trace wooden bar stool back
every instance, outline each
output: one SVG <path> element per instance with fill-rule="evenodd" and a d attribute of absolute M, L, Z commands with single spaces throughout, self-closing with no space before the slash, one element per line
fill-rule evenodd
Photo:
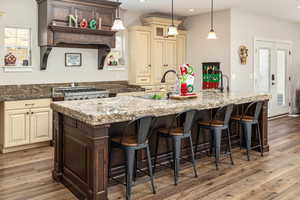
<path fill-rule="evenodd" d="M 112 159 L 112 148 L 119 148 L 123 149 L 125 153 L 126 163 L 126 199 L 129 200 L 131 197 L 131 189 L 133 182 L 135 166 L 135 159 L 136 151 L 144 149 L 146 150 L 148 166 L 148 173 L 145 174 L 150 175 L 151 184 L 154 195 L 156 192 L 154 184 L 154 180 L 152 170 L 152 166 L 151 157 L 148 140 L 151 134 L 151 129 L 153 122 L 154 116 L 145 116 L 136 119 L 128 123 L 121 137 L 115 137 L 111 138 L 110 150 L 109 155 L 110 153 L 110 162 Z M 111 174 L 111 167 L 109 167 L 109 177 Z M 145 171 L 139 170 L 144 173 Z"/>

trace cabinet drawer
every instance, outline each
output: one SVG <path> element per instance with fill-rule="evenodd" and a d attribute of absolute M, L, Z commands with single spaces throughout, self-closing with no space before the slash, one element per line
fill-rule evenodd
<path fill-rule="evenodd" d="M 148 77 L 138 77 L 137 79 L 137 83 L 141 84 L 145 83 L 143 84 L 147 83 L 150 83 L 150 78 Z"/>
<path fill-rule="evenodd" d="M 7 110 L 22 109 L 33 108 L 46 107 L 50 107 L 51 99 L 36 99 L 34 100 L 13 101 L 10 101 L 4 102 L 4 109 Z"/>

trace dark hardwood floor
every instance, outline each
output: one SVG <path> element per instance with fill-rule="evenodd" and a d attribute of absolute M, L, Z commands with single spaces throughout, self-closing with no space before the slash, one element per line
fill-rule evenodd
<path fill-rule="evenodd" d="M 140 184 L 136 185 L 133 189 L 133 199 L 148 200 L 212 200 L 216 199 L 221 200 L 229 199 L 266 200 L 295 200 L 300 199 L 300 118 L 287 118 L 289 117 L 270 121 L 269 128 L 270 152 L 265 154 L 265 157 L 260 157 L 258 153 L 252 153 L 252 161 L 248 162 L 244 154 L 238 149 L 234 149 L 234 154 L 235 166 L 231 166 L 228 160 L 223 160 L 220 171 L 216 171 L 211 158 L 204 158 L 197 161 L 198 178 L 194 178 L 190 165 L 183 166 L 180 175 L 180 182 L 178 186 L 173 186 L 173 178 L 171 170 L 167 169 L 158 173 L 155 180 L 157 191 L 157 195 L 152 195 L 150 188 L 150 184 L 142 179 L 139 180 Z M 0 155 L 0 200 L 70 200 L 77 199 L 62 185 L 54 182 L 51 177 L 53 153 L 53 148 L 48 147 L 19 152 Z M 119 199 L 123 199 L 125 188 L 121 185 L 117 185 L 109 188 L 109 199 L 114 200 Z"/>

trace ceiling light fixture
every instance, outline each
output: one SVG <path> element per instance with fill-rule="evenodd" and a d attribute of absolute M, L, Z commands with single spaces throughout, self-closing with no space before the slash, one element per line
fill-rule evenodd
<path fill-rule="evenodd" d="M 120 31 L 125 30 L 125 26 L 124 26 L 123 22 L 120 17 L 120 6 L 119 6 L 116 11 L 116 17 L 113 24 L 112 29 L 114 31 Z M 119 0 L 116 1 L 119 2 Z"/>
<path fill-rule="evenodd" d="M 209 31 L 207 39 L 217 39 L 217 38 L 214 28 L 214 5 L 213 0 L 211 0 L 211 22 L 210 33 Z"/>
<path fill-rule="evenodd" d="M 193 8 L 189 9 L 189 12 L 194 12 L 195 10 L 196 9 Z"/>
<path fill-rule="evenodd" d="M 168 36 L 174 36 L 178 35 L 178 31 L 176 26 L 174 24 L 174 1 L 172 0 L 172 25 L 170 25 L 168 29 L 168 34 L 167 32 Z"/>

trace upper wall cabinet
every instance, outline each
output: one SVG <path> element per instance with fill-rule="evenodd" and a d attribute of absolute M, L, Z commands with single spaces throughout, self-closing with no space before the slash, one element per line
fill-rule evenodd
<path fill-rule="evenodd" d="M 71 0 L 73 1 L 65 0 L 36 0 L 38 4 L 39 22 L 39 45 L 41 48 L 41 68 L 42 70 L 46 69 L 48 57 L 53 47 L 90 48 L 98 49 L 98 68 L 103 69 L 104 62 L 105 58 L 110 51 L 110 49 L 115 47 L 115 32 L 111 30 L 115 16 L 116 10 L 121 3 L 103 0 Z M 93 29 L 89 27 L 92 19 L 96 20 L 97 28 Z M 79 23 L 85 18 L 88 27 L 84 26 L 81 29 Z M 69 21 L 70 15 L 74 15 L 75 19 L 70 26 Z"/>
<path fill-rule="evenodd" d="M 186 63 L 186 41 L 187 37 L 185 31 L 179 29 L 179 34 L 175 37 L 167 37 L 168 26 L 172 23 L 170 19 L 154 17 L 143 18 L 144 26 L 136 26 L 129 28 L 129 78 L 130 85 L 131 84 L 146 86 L 151 86 L 155 87 L 161 85 L 160 82 L 163 75 L 167 70 L 174 69 L 178 71 L 178 66 Z M 175 83 L 175 76 L 169 74 L 166 79 L 166 84 L 171 84 Z M 175 20 L 174 24 L 178 26 L 182 21 Z"/>

